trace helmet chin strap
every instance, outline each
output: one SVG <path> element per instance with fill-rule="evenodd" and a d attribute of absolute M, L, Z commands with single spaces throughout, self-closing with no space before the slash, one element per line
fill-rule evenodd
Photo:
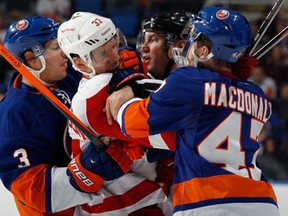
<path fill-rule="evenodd" d="M 39 79 L 39 81 L 47 87 L 49 87 L 55 84 L 55 82 L 51 84 L 49 83 L 47 83 L 40 78 L 40 74 L 46 69 L 46 63 L 45 59 L 43 55 L 41 55 L 37 57 L 40 59 L 40 60 L 42 67 L 40 70 L 35 70 L 31 68 L 28 66 L 24 65 L 35 77 Z"/>

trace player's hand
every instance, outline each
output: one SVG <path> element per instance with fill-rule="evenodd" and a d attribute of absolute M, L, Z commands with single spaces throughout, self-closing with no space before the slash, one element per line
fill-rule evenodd
<path fill-rule="evenodd" d="M 120 108 L 123 104 L 134 97 L 134 94 L 131 87 L 129 86 L 125 86 L 125 87 L 119 90 L 114 92 L 106 99 L 106 103 L 105 107 L 104 112 L 106 112 L 107 119 L 109 124 L 111 125 L 114 119 L 115 120 L 117 121 L 117 115 Z"/>
<path fill-rule="evenodd" d="M 78 155 L 69 163 L 67 171 L 67 175 L 71 177 L 70 182 L 73 187 L 80 191 L 90 193 L 94 193 L 98 191 L 102 186 L 105 180 L 112 180 L 116 179 L 120 177 L 129 171 L 133 161 L 128 158 L 127 152 L 123 150 L 123 145 L 115 145 L 111 144 L 106 151 L 100 151 L 95 148 L 91 142 L 83 153 Z"/>
<path fill-rule="evenodd" d="M 248 57 L 242 56 L 236 63 L 232 64 L 232 73 L 240 79 L 245 80 L 247 80 L 251 73 L 254 69 L 255 66 L 259 64 L 259 60 L 255 58 L 251 57 Z"/>

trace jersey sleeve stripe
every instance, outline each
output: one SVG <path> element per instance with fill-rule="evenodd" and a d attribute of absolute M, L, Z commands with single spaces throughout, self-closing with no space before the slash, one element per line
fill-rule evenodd
<path fill-rule="evenodd" d="M 220 199 L 243 198 L 252 199 L 259 198 L 269 198 L 274 201 L 273 205 L 277 203 L 277 200 L 272 188 L 271 184 L 264 181 L 257 181 L 232 174 L 222 175 L 210 177 L 202 178 L 197 178 L 174 185 L 174 192 L 175 194 L 173 202 L 174 206 L 182 205 L 191 203 L 196 203 L 204 201 Z"/>
<path fill-rule="evenodd" d="M 127 102 L 121 107 L 118 116 L 120 121 L 118 121 L 121 127 L 123 132 L 128 136 L 132 136 L 134 138 L 139 138 L 148 137 L 150 128 L 148 124 L 149 114 L 146 110 L 145 108 L 149 102 L 149 98 L 144 100 L 135 102 L 135 100 L 140 100 L 138 99 L 131 100 Z M 124 120 L 121 118 L 125 116 Z M 128 114 L 130 115 L 126 115 L 126 111 Z M 130 105 L 128 104 L 133 103 Z"/>
<path fill-rule="evenodd" d="M 42 212 L 46 212 L 47 211 L 46 206 L 46 174 L 48 166 L 49 165 L 46 165 L 42 164 L 29 169 L 17 178 L 13 183 L 11 189 L 11 191 L 18 200 L 27 205 L 35 208 Z"/>

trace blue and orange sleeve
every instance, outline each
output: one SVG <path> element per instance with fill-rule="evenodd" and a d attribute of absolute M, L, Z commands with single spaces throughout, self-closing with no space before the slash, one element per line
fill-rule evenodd
<path fill-rule="evenodd" d="M 50 198 L 47 199 L 51 193 L 52 192 L 46 189 L 52 187 L 47 186 L 46 177 L 47 171 L 51 167 L 48 165 L 42 164 L 31 168 L 24 172 L 14 180 L 11 186 L 10 190 L 13 194 L 16 200 L 17 200 L 23 204 L 29 206 L 38 210 L 42 212 L 46 212 L 51 210 L 51 205 Z"/>
<path fill-rule="evenodd" d="M 148 97 L 149 98 L 145 99 L 132 103 L 126 107 L 123 111 L 122 116 L 122 120 L 120 124 L 122 131 L 123 132 L 128 136 L 130 136 L 134 138 L 139 138 L 148 137 L 150 134 L 150 127 L 148 123 L 148 120 L 150 116 L 146 108 L 150 98 Z"/>
<path fill-rule="evenodd" d="M 127 102 L 127 105 L 124 105 L 122 110 L 121 108 L 118 115 L 121 119 L 119 123 L 123 133 L 130 137 L 137 138 L 147 138 L 150 142 L 150 147 L 164 149 L 175 150 L 176 146 L 176 131 L 167 132 L 163 132 L 158 134 L 152 131 L 149 125 L 149 121 L 150 115 L 148 111 L 147 107 L 150 101 L 150 96 L 147 99 L 132 101 L 132 103 Z"/>

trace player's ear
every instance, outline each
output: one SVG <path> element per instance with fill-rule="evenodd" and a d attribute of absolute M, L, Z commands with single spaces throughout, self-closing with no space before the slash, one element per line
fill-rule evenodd
<path fill-rule="evenodd" d="M 176 42 L 176 46 L 179 48 L 184 48 L 186 41 L 183 39 L 180 40 Z"/>
<path fill-rule="evenodd" d="M 72 59 L 74 65 L 78 68 L 79 68 L 79 66 L 81 63 L 81 58 L 77 56 L 74 56 Z"/>
<path fill-rule="evenodd" d="M 31 51 L 26 51 L 24 54 L 24 60 L 29 63 L 30 62 L 32 62 L 36 60 L 36 58 L 33 52 Z"/>
<path fill-rule="evenodd" d="M 202 46 L 200 50 L 201 50 L 199 57 L 200 58 L 204 58 L 210 53 L 210 49 L 206 46 Z"/>
<path fill-rule="evenodd" d="M 39 62 L 41 66 L 40 60 L 37 58 L 36 57 L 32 51 L 26 51 L 24 54 L 24 59 L 26 64 L 33 69 L 38 68 L 39 66 Z"/>

